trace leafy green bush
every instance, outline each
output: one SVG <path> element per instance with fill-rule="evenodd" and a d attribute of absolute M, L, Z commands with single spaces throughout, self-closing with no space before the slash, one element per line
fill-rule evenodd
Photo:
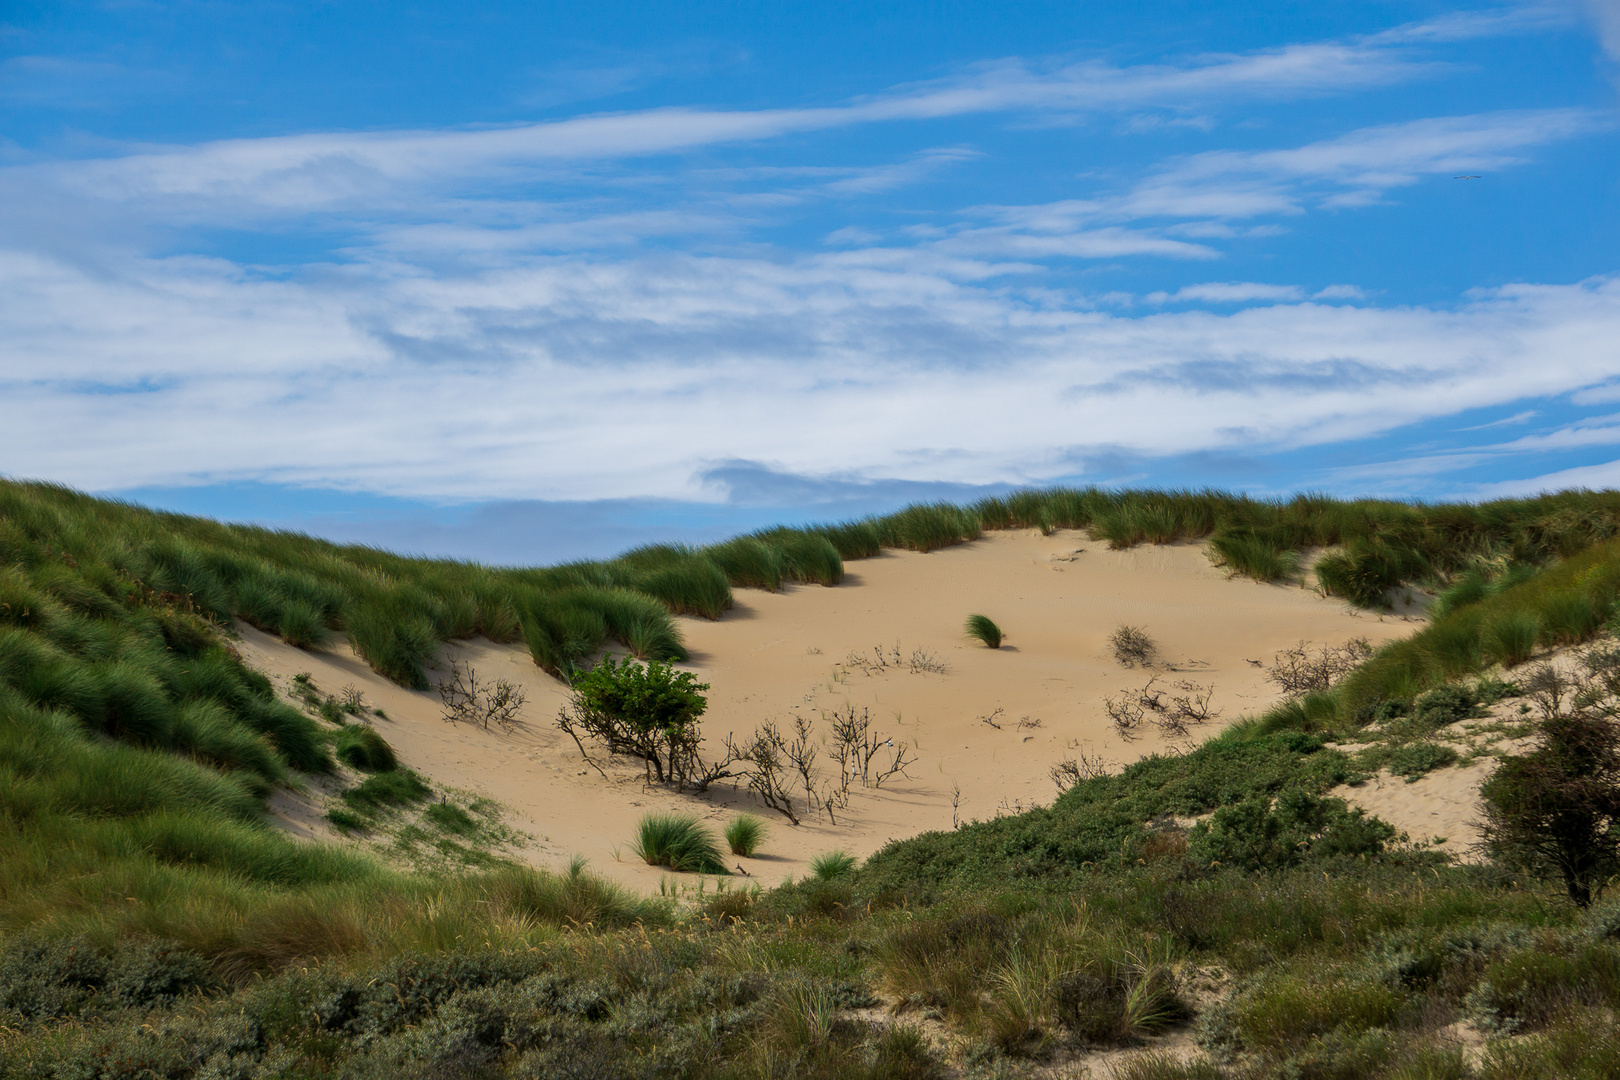
<path fill-rule="evenodd" d="M 1528 754 L 1504 756 L 1480 790 L 1485 810 L 1483 840 L 1491 855 L 1511 866 L 1526 866 L 1538 873 L 1561 880 L 1571 901 L 1586 909 L 1620 870 L 1620 727 L 1605 716 L 1554 716 L 1542 722 L 1534 748 Z"/>
<path fill-rule="evenodd" d="M 653 661 L 643 665 L 629 660 L 619 663 L 610 656 L 574 680 L 570 705 L 559 714 L 557 724 L 583 748 L 582 736 L 601 741 L 611 753 L 627 755 L 642 760 L 659 781 L 681 784 L 698 778 L 700 767 L 696 757 L 701 737 L 697 722 L 708 706 L 703 692 L 710 688 L 693 675 Z"/>
<path fill-rule="evenodd" d="M 1430 742 L 1419 742 L 1393 749 L 1388 758 L 1388 768 L 1393 775 L 1405 776 L 1409 782 L 1415 781 L 1434 769 L 1451 766 L 1459 760 L 1457 752 L 1450 747 Z"/>
<path fill-rule="evenodd" d="M 1296 865 L 1310 856 L 1375 855 L 1395 836 L 1394 828 L 1337 798 L 1322 798 L 1297 788 L 1286 790 L 1272 802 L 1259 797 L 1217 809 L 1210 820 L 1194 826 L 1188 845 L 1195 860 L 1243 867 L 1249 870 L 1274 870 Z"/>

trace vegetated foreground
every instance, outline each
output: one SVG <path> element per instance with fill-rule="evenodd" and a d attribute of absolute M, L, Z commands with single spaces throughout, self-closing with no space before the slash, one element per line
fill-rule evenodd
<path fill-rule="evenodd" d="M 0 487 L 0 920 L 0 1072 L 20 1076 L 847 1076 L 1012 1075 L 1106 1047 L 1159 1046 L 1176 1058 L 1120 1058 L 1115 1076 L 1613 1076 L 1620 994 L 1620 917 L 1600 890 L 1615 870 L 1600 748 L 1558 733 L 1611 730 L 1612 668 L 1601 649 L 1563 667 L 1581 679 L 1573 693 L 1527 661 L 1601 636 L 1620 587 L 1614 496 L 1577 494 L 1521 503 L 1422 508 L 1301 500 L 1278 507 L 1207 495 L 1038 493 L 967 509 L 921 508 L 879 521 L 545 571 L 502 571 L 419 561 L 134 510 L 43 487 Z M 291 708 L 238 661 L 211 621 L 234 616 L 310 646 L 340 630 L 376 669 L 415 684 L 442 640 L 464 634 L 526 641 L 537 662 L 567 673 L 610 637 L 648 658 L 680 655 L 670 608 L 719 615 L 735 586 L 828 578 L 885 543 L 941 548 L 991 526 L 1086 527 L 1118 545 L 1204 535 L 1231 567 L 1272 578 L 1305 546 L 1340 545 L 1317 569 L 1326 587 L 1366 602 L 1401 584 L 1448 586 L 1435 622 L 1334 680 L 1180 755 L 1150 757 L 1115 774 L 1087 774 L 1050 807 L 895 842 L 858 866 L 821 859 L 816 877 L 766 892 L 731 886 L 694 904 L 635 899 L 580 871 L 558 875 L 509 866 L 440 874 L 405 873 L 333 845 L 299 845 L 263 825 L 260 799 L 291 773 L 332 770 L 334 748 L 391 799 L 413 790 L 334 695 L 337 725 Z M 1575 837 L 1500 832 L 1492 861 L 1463 867 L 1399 845 L 1389 829 L 1326 794 L 1371 769 L 1443 767 L 1431 746 L 1485 703 L 1524 696 L 1524 737 L 1551 739 L 1519 776 L 1542 777 L 1584 825 Z M 1574 851 L 1591 906 L 1580 908 L 1556 853 Z"/>

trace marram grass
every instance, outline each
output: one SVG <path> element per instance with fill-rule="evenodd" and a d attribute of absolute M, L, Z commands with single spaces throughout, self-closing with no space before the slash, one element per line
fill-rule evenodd
<path fill-rule="evenodd" d="M 723 859 L 718 845 L 700 819 L 694 815 L 673 813 L 651 813 L 643 816 L 639 824 L 634 849 L 637 855 L 650 865 L 661 866 L 680 872 L 726 874 L 730 872 Z"/>
<path fill-rule="evenodd" d="M 968 636 L 981 642 L 991 649 L 1000 649 L 1003 639 L 1003 633 L 1000 627 L 986 615 L 974 614 L 968 617 L 965 626 L 965 630 Z"/>
<path fill-rule="evenodd" d="M 768 827 L 762 819 L 755 815 L 746 813 L 739 815 L 726 825 L 724 835 L 730 852 L 735 855 L 751 858 L 756 854 L 768 833 Z"/>

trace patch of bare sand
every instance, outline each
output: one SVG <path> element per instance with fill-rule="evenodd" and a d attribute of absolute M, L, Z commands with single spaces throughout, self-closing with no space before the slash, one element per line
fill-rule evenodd
<path fill-rule="evenodd" d="M 524 649 L 475 641 L 446 647 L 440 662 L 467 661 L 485 678 L 509 678 L 527 690 L 526 730 L 509 734 L 444 723 L 437 695 L 400 689 L 375 674 L 344 644 L 314 655 L 244 628 L 243 656 L 281 685 L 304 670 L 328 693 L 352 684 L 389 717 L 377 725 L 405 763 L 435 782 L 477 792 L 509 807 L 513 826 L 536 836 L 525 856 L 538 865 L 560 865 L 577 852 L 604 876 L 643 890 L 656 890 L 664 874 L 637 861 L 629 848 L 640 816 L 652 810 L 691 810 L 721 823 L 743 809 L 772 819 L 762 856 L 736 862 L 767 885 L 802 875 L 813 856 L 838 847 L 863 858 L 890 840 L 1050 802 L 1057 792 L 1047 772 L 1054 763 L 1084 750 L 1121 765 L 1176 744 L 1151 731 L 1129 743 L 1118 738 L 1103 709 L 1104 696 L 1144 683 L 1149 673 L 1122 668 L 1112 657 L 1107 638 L 1123 622 L 1146 628 L 1173 671 L 1160 676 L 1211 685 L 1223 720 L 1191 731 L 1204 739 L 1226 721 L 1261 710 L 1277 698 L 1259 665 L 1299 639 L 1334 644 L 1363 635 L 1375 644 L 1413 632 L 1418 621 L 1367 614 L 1297 587 L 1229 578 L 1190 543 L 1112 551 L 1078 533 L 1005 532 L 929 554 L 894 552 L 850 563 L 843 585 L 794 587 L 775 594 L 739 589 L 735 608 L 718 621 L 681 618 L 694 672 L 711 685 L 705 731 L 714 746 L 728 731 L 744 737 L 762 720 L 787 721 L 797 711 L 811 718 L 849 703 L 871 709 L 875 728 L 916 748 L 917 764 L 879 791 L 858 790 L 836 826 L 812 814 L 797 828 L 763 810 L 744 792 L 723 785 L 701 798 L 643 787 L 639 768 L 610 764 L 608 781 L 583 765 L 573 744 L 550 723 L 567 696 L 564 687 L 535 667 Z M 1007 634 L 1005 647 L 992 651 L 965 638 L 961 627 L 969 613 L 988 614 Z M 870 675 L 840 663 L 848 655 L 899 645 L 901 667 Z M 948 673 L 912 673 L 904 660 L 919 647 L 947 662 Z"/>
<path fill-rule="evenodd" d="M 1383 771 L 1359 786 L 1342 786 L 1329 793 L 1365 810 L 1405 833 L 1414 845 L 1443 852 L 1463 862 L 1476 861 L 1480 835 L 1477 824 L 1482 814 L 1479 787 L 1497 765 L 1494 757 L 1483 757 L 1469 764 L 1433 770 L 1411 782 Z"/>

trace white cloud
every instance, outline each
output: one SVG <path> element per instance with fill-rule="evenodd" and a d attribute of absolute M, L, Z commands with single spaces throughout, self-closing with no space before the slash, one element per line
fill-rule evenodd
<path fill-rule="evenodd" d="M 185 200 L 185 214 L 206 216 L 327 211 L 343 207 L 375 207 L 377 198 L 402 186 L 440 185 L 469 177 L 486 183 L 582 161 L 638 158 L 841 127 L 1008 111 L 1135 112 L 1149 106 L 1178 110 L 1226 100 L 1337 91 L 1395 82 L 1425 75 L 1434 65 L 1407 55 L 1398 45 L 1371 41 L 1303 44 L 1245 54 L 1200 57 L 1182 63 L 1121 67 L 1095 62 L 1034 66 L 1017 59 L 981 64 L 948 79 L 899 87 L 885 93 L 827 107 L 748 110 L 664 108 L 483 129 L 316 133 L 219 141 L 196 146 L 159 146 L 104 160 L 14 168 L 11 183 L 55 187 L 110 201 Z"/>
<path fill-rule="evenodd" d="M 1579 405 L 1584 405 L 1610 403 L 1620 401 L 1620 383 L 1609 383 L 1604 385 L 1581 390 L 1571 396 L 1572 403 Z"/>
<path fill-rule="evenodd" d="M 1186 286 L 1173 293 L 1157 292 L 1148 294 L 1143 300 L 1152 304 L 1199 302 L 1234 304 L 1258 301 L 1263 302 L 1285 302 L 1303 299 L 1303 290 L 1296 286 L 1278 285 L 1248 282 L 1211 282 Z"/>
<path fill-rule="evenodd" d="M 1620 488 L 1620 460 L 1606 463 L 1569 468 L 1531 478 L 1504 481 L 1477 486 L 1472 492 L 1475 497 L 1483 499 L 1516 497 L 1572 489 L 1609 489 Z"/>
<path fill-rule="evenodd" d="M 1238 234 L 1229 222 L 1260 217 L 1301 215 L 1314 206 L 1345 208 L 1381 201 L 1388 189 L 1415 183 L 1421 178 L 1504 167 L 1521 162 L 1530 148 L 1574 137 L 1611 124 L 1611 119 L 1584 110 L 1559 109 L 1487 113 L 1368 127 L 1299 147 L 1262 151 L 1218 151 L 1172 160 L 1120 194 L 1068 199 L 1030 206 L 976 207 L 967 214 L 991 224 L 968 223 L 938 242 L 940 247 L 957 252 L 1027 258 L 1067 255 L 1106 257 L 1129 253 L 1185 258 L 1211 258 L 1219 254 L 1213 247 L 1176 238 L 1218 239 Z M 1365 295 L 1351 286 L 1332 286 L 1318 295 L 1323 299 L 1356 299 Z M 1148 224 L 1156 219 L 1185 219 L 1165 226 Z M 1113 249 L 1098 239 L 1116 237 Z M 1249 228 L 1250 235 L 1267 227 Z"/>
<path fill-rule="evenodd" d="M 1362 289 L 1354 285 L 1342 284 L 1336 284 L 1327 286 L 1313 294 L 1313 299 L 1320 300 L 1364 300 L 1368 298 L 1368 294 Z"/>
<path fill-rule="evenodd" d="M 0 459 L 9 474 L 47 476 L 95 489 L 204 480 L 263 479 L 429 497 L 574 498 L 645 495 L 708 497 L 694 477 L 720 459 L 772 461 L 793 472 L 972 482 L 1037 480 L 1071 472 L 1097 446 L 1154 454 L 1327 443 L 1374 434 L 1423 419 L 1591 385 L 1610 376 L 1620 332 L 1620 281 L 1505 289 L 1481 295 L 1454 311 L 1303 304 L 1127 318 L 976 282 L 976 264 L 904 253 L 887 263 L 868 252 L 838 252 L 783 261 L 730 256 L 551 257 L 499 268 L 436 273 L 386 261 L 317 271 L 295 281 L 258 280 L 219 260 L 137 260 L 110 270 L 14 253 L 0 259 L 0 339 L 7 343 Z"/>
<path fill-rule="evenodd" d="M 1604 50 L 1611 59 L 1620 60 L 1620 0 L 1585 0 L 1585 5 L 1596 25 L 1600 42 Z"/>

